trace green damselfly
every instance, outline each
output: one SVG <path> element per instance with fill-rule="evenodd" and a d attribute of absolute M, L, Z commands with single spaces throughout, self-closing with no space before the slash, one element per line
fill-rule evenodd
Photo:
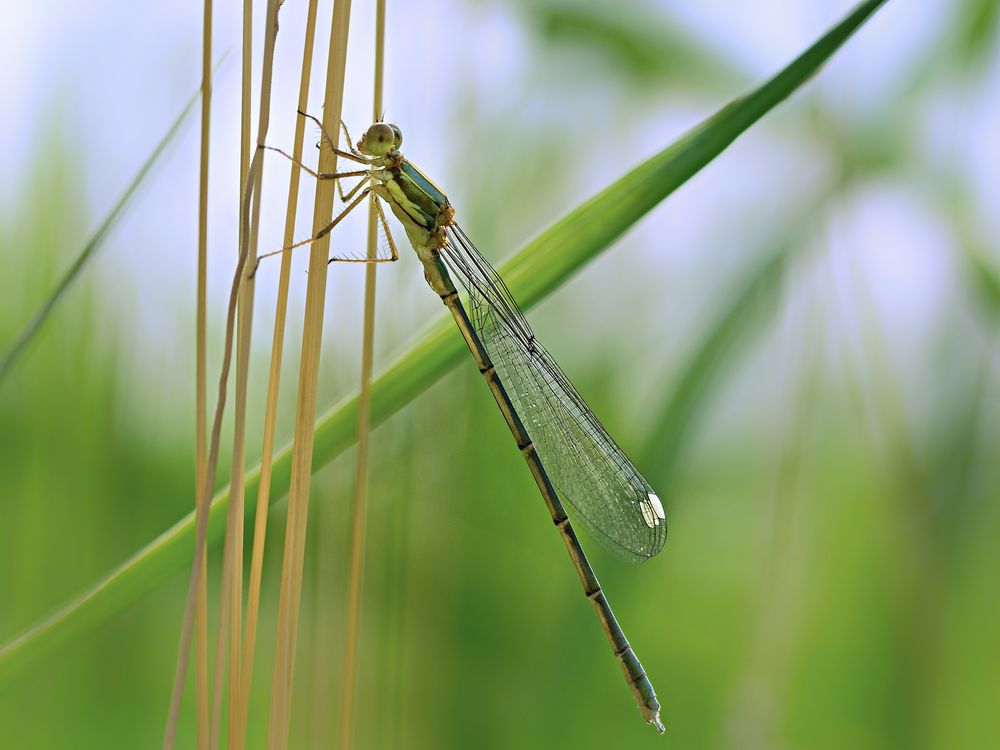
<path fill-rule="evenodd" d="M 455 212 L 446 195 L 401 154 L 402 133 L 397 126 L 377 121 L 354 147 L 345 126 L 348 151 L 338 149 L 326 133 L 322 136 L 340 157 L 363 165 L 363 169 L 326 174 L 306 170 L 319 179 L 330 179 L 361 178 L 359 183 L 341 197 L 348 206 L 315 236 L 262 258 L 308 244 L 325 235 L 367 197 L 371 200 L 390 249 L 390 257 L 330 259 L 357 262 L 391 262 L 399 257 L 380 201 L 385 202 L 399 221 L 422 264 L 428 284 L 449 309 L 495 399 L 536 482 L 575 567 L 645 720 L 663 731 L 656 694 L 613 613 L 564 508 L 564 500 L 597 538 L 618 555 L 636 563 L 657 554 L 665 542 L 667 528 L 663 506 L 656 494 L 597 419 L 546 350 L 539 344 L 503 281 L 455 221 Z M 453 279 L 457 279 L 468 298 L 464 303 Z"/>

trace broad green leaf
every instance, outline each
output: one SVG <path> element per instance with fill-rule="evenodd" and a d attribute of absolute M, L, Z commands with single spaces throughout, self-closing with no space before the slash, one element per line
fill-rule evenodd
<path fill-rule="evenodd" d="M 821 67 L 858 28 L 886 1 L 866 0 L 778 74 L 743 97 L 734 100 L 682 137 L 562 218 L 519 251 L 499 269 L 515 296 L 524 307 L 533 306 L 606 248 L 660 202 L 725 150 L 736 138 L 818 72 Z M 78 637 L 119 611 L 190 562 L 195 526 L 192 512 L 87 592 L 5 645 L 0 652 L 0 683 L 6 682 L 35 659 Z M 442 317 L 423 338 L 378 377 L 371 387 L 371 424 L 382 423 L 467 356 L 464 343 L 449 319 Z M 358 401 L 356 395 L 327 412 L 316 421 L 313 466 L 317 470 L 351 445 L 356 438 Z M 288 489 L 292 450 L 288 445 L 274 456 L 271 497 L 280 498 Z M 213 500 L 209 524 L 209 539 L 217 543 L 223 536 L 228 495 L 222 490 Z M 253 510 L 260 474 L 259 465 L 246 474 L 247 513 Z"/>

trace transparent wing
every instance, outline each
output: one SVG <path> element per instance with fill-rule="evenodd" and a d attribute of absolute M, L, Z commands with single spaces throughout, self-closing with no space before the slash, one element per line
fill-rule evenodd
<path fill-rule="evenodd" d="M 500 277 L 457 225 L 447 229 L 449 242 L 440 255 L 452 275 L 469 294 L 468 314 L 494 364 L 495 369 L 525 427 L 560 498 L 582 519 L 591 532 L 616 554 L 633 562 L 645 560 L 659 552 L 665 542 L 667 527 L 660 499 L 597 419 L 547 351 L 535 339 L 528 324 Z"/>

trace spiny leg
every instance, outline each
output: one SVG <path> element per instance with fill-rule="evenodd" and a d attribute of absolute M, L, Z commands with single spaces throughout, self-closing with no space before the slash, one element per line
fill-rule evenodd
<path fill-rule="evenodd" d="M 398 260 L 398 254 L 397 247 L 392 236 L 389 226 L 380 201 L 376 198 L 375 202 L 376 210 L 389 246 L 391 254 L 391 259 L 393 262 Z"/>
<path fill-rule="evenodd" d="M 360 263 L 379 263 L 396 262 L 399 258 L 396 244 L 392 235 L 384 212 L 380 201 L 376 195 L 372 195 L 371 199 L 374 203 L 378 221 L 384 233 L 390 252 L 390 257 L 378 257 L 374 258 L 366 257 L 333 257 L 329 259 L 330 263 L 337 262 Z"/>
<path fill-rule="evenodd" d="M 265 149 L 273 151 L 283 156 L 296 165 L 318 180 L 338 179 L 349 177 L 364 176 L 369 175 L 369 170 L 360 170 L 334 173 L 316 172 L 278 147 L 264 146 Z"/>
<path fill-rule="evenodd" d="M 291 161 L 316 179 L 319 180 L 334 179 L 338 194 L 342 202 L 347 203 L 367 181 L 363 179 L 345 195 L 340 178 L 357 177 L 361 177 L 370 176 L 370 170 L 359 170 L 346 172 L 332 173 L 317 173 L 301 162 L 277 147 L 264 146 L 265 149 L 274 151 Z"/>
<path fill-rule="evenodd" d="M 338 179 L 337 184 L 340 194 L 341 200 L 345 203 L 352 199 L 357 192 L 366 184 L 367 180 L 362 180 L 345 194 L 340 186 L 340 182 Z"/>
<path fill-rule="evenodd" d="M 323 124 L 318 118 L 302 110 L 297 110 L 298 114 L 313 121 L 320 129 L 322 139 L 325 140 L 330 148 L 336 151 L 338 147 L 336 142 L 327 133 Z"/>
<path fill-rule="evenodd" d="M 335 153 L 340 157 L 363 164 L 369 165 L 372 161 L 372 157 L 366 157 L 359 152 L 353 153 L 346 152 L 338 148 L 325 129 L 321 121 L 314 116 L 300 110 L 298 110 L 298 114 L 311 120 L 318 125 L 321 131 L 323 139 L 332 150 Z"/>
<path fill-rule="evenodd" d="M 341 120 L 341 126 L 346 142 L 351 153 L 361 158 L 365 158 L 363 154 L 354 146 L 353 141 L 350 135 L 345 122 Z M 354 190 L 345 195 L 341 184 L 338 180 L 337 185 L 338 192 L 343 203 L 345 203 L 350 199 L 354 192 Z M 356 191 L 358 186 L 354 186 Z"/>
<path fill-rule="evenodd" d="M 351 189 L 349 193 L 345 194 L 340 179 L 335 183 L 336 185 L 337 191 L 340 198 L 343 203 L 346 203 L 354 193 L 365 181 L 360 182 Z"/>
<path fill-rule="evenodd" d="M 349 133 L 345 122 L 341 119 L 341 127 L 346 140 L 350 151 L 357 156 L 362 157 L 364 156 L 356 147 Z"/>
<path fill-rule="evenodd" d="M 370 198 L 374 203 L 379 222 L 385 234 L 390 249 L 391 257 L 386 258 L 382 257 L 355 257 L 351 258 L 341 257 L 333 257 L 329 259 L 328 263 L 338 262 L 359 263 L 377 263 L 396 262 L 398 259 L 398 253 L 396 245 L 389 229 L 388 223 L 377 195 L 373 194 Z"/>
<path fill-rule="evenodd" d="M 254 276 L 262 259 L 283 253 L 303 246 L 310 245 L 330 233 L 334 227 L 348 215 L 353 209 L 357 207 L 370 192 L 370 187 L 365 190 L 346 208 L 339 214 L 327 225 L 313 236 L 307 239 L 277 250 L 259 255 L 253 272 L 250 276 Z"/>

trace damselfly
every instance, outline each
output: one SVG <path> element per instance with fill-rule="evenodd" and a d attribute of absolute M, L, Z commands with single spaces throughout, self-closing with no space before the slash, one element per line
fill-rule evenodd
<path fill-rule="evenodd" d="M 655 692 L 615 617 L 563 506 L 564 501 L 599 540 L 618 555 L 636 563 L 653 556 L 664 546 L 667 528 L 663 506 L 656 494 L 597 419 L 547 351 L 539 344 L 506 286 L 456 222 L 454 209 L 445 194 L 400 154 L 402 134 L 397 126 L 377 121 L 354 147 L 344 126 L 349 151 L 338 150 L 327 134 L 323 136 L 340 157 L 362 165 L 363 169 L 328 174 L 309 172 L 320 179 L 362 178 L 355 187 L 340 197 L 350 204 L 315 236 L 268 256 L 309 244 L 328 233 L 368 196 L 372 202 L 389 245 L 390 257 L 330 259 L 360 262 L 395 261 L 399 256 L 379 201 L 384 201 L 404 227 L 408 238 L 422 264 L 428 284 L 450 310 L 529 467 L 619 663 L 645 720 L 663 731 Z M 468 298 L 463 301 L 454 282 L 456 278 Z"/>

